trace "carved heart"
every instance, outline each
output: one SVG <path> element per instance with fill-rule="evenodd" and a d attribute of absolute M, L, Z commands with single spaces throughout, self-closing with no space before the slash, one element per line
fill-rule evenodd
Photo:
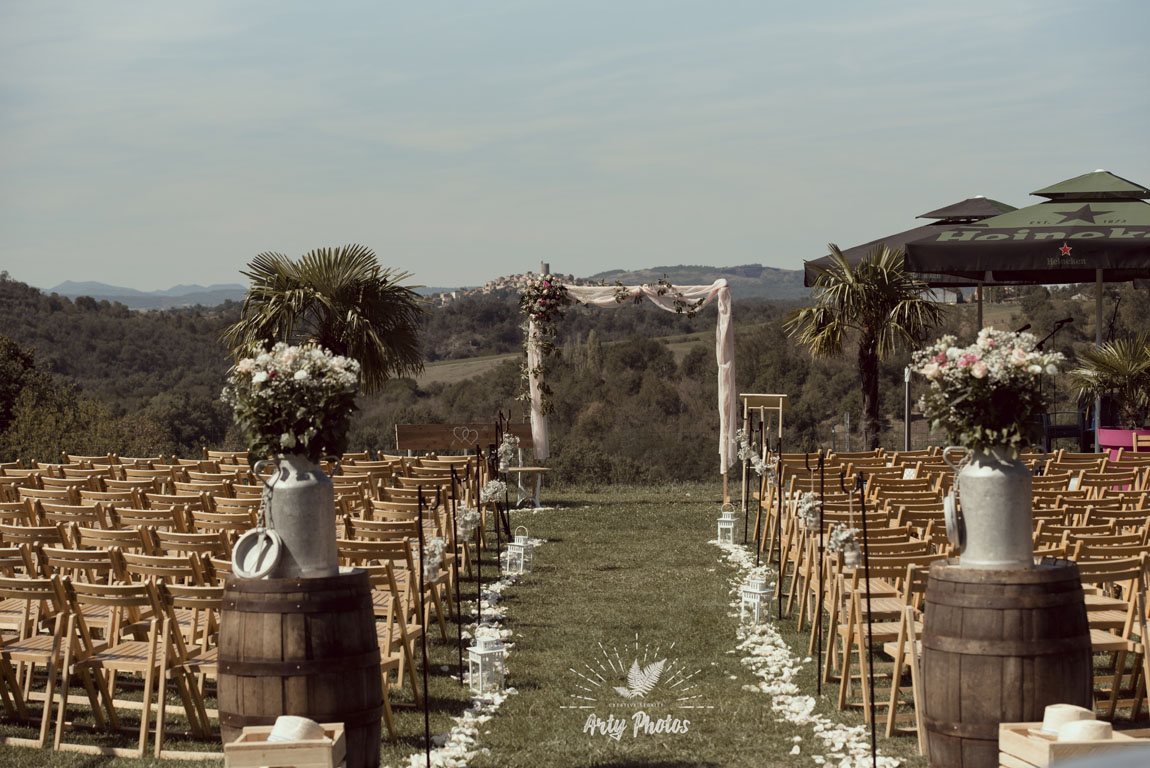
<path fill-rule="evenodd" d="M 467 445 L 473 445 L 477 443 L 479 435 L 478 431 L 476 430 L 461 426 L 453 427 L 452 433 L 453 437 L 453 446 L 458 442 Z"/>

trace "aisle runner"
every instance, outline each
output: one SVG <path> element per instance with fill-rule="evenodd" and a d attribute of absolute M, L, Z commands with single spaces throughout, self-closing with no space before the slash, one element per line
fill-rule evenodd
<path fill-rule="evenodd" d="M 518 692 L 510 686 L 504 692 L 472 697 L 470 707 L 459 717 L 454 718 L 451 732 L 432 736 L 434 748 L 431 753 L 431 765 L 435 768 L 466 768 L 468 762 L 478 754 L 490 755 L 490 750 L 476 746 L 480 725 L 488 721 L 507 697 Z M 482 622 L 478 628 L 473 622 L 466 625 L 462 635 L 466 641 L 476 637 L 493 637 L 502 639 L 508 655 L 515 644 L 507 641 L 514 634 L 511 630 L 502 628 L 504 613 L 499 604 L 503 590 L 515 582 L 518 576 L 506 573 L 497 581 L 484 585 L 481 598 Z M 407 757 L 407 768 L 424 768 L 427 764 L 427 754 L 421 750 Z M 537 548 L 546 542 L 542 539 L 530 538 L 531 543 Z"/>
<path fill-rule="evenodd" d="M 771 696 L 771 707 L 783 720 L 796 726 L 810 726 L 814 737 L 806 749 L 802 747 L 803 736 L 795 735 L 791 755 L 808 754 L 816 765 L 834 764 L 841 768 L 870 768 L 871 762 L 868 729 L 867 725 L 847 726 L 814 712 L 816 697 L 801 694 L 800 689 L 793 681 L 803 665 L 813 662 L 809 657 L 799 661 L 771 622 L 758 625 L 740 625 L 736 633 L 739 640 L 736 650 L 747 654 L 740 659 L 762 681 L 756 686 L 744 686 L 744 690 L 761 692 Z M 753 552 L 741 545 L 722 544 L 712 540 L 725 554 L 727 562 L 735 567 L 736 573 L 731 581 L 733 600 L 730 604 L 737 612 L 741 607 L 741 587 L 752 575 L 766 578 L 773 588 L 775 572 L 763 565 L 755 567 Z M 897 758 L 884 756 L 879 753 L 878 762 L 879 768 L 893 768 L 901 764 Z"/>

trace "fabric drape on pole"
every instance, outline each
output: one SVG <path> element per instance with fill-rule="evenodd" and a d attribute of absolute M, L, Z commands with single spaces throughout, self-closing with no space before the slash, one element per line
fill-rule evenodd
<path fill-rule="evenodd" d="M 643 295 L 662 309 L 674 312 L 676 298 L 690 305 L 702 299 L 701 308 L 714 301 L 718 301 L 718 320 L 716 330 L 716 356 L 718 367 L 718 401 L 720 420 L 720 438 L 719 451 L 721 471 L 724 475 L 734 462 L 737 449 L 735 436 L 738 422 L 738 411 L 735 393 L 735 371 L 733 329 L 731 322 L 731 296 L 727 281 L 722 278 L 709 286 L 674 286 L 674 294 L 659 295 L 660 287 L 647 285 L 625 287 L 627 299 Z M 549 452 L 546 419 L 542 412 L 539 384 L 534 377 L 530 378 L 532 432 L 536 459 L 548 458 Z M 574 301 L 591 306 L 606 307 L 618 307 L 619 288 L 610 286 L 567 286 L 567 292 Z M 528 366 L 533 370 L 541 359 L 534 324 L 530 322 L 528 332 Z"/>
<path fill-rule="evenodd" d="M 534 454 L 537 459 L 546 459 L 549 455 L 549 436 L 547 420 L 542 411 L 542 398 L 540 388 L 540 376 L 528 375 L 530 402 L 531 428 Z M 539 346 L 538 327 L 534 320 L 529 318 L 528 327 L 527 360 L 528 371 L 538 371 L 543 360 Z"/>

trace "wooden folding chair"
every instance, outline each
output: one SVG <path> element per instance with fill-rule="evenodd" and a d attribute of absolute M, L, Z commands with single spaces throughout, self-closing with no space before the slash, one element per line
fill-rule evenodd
<path fill-rule="evenodd" d="M 59 524 L 68 527 L 74 524 L 90 528 L 107 529 L 113 527 L 109 522 L 105 509 L 102 504 L 90 505 L 81 505 L 59 504 L 40 500 L 33 503 L 40 525 L 50 525 Z"/>
<path fill-rule="evenodd" d="M 361 566 L 370 570 L 373 565 L 386 567 L 384 580 L 373 579 L 373 607 L 377 618 L 390 615 L 391 621 L 383 627 L 376 627 L 381 639 L 381 651 L 386 640 L 388 650 L 398 641 L 403 654 L 399 672 L 401 679 L 404 667 L 408 671 L 416 705 L 422 705 L 422 695 L 415 671 L 415 642 L 426 629 L 426 613 L 420 606 L 415 568 L 407 540 L 395 542 L 336 540 L 340 556 L 347 564 Z M 379 586 L 384 586 L 388 592 L 380 594 Z M 391 613 L 387 613 L 389 605 L 395 606 Z"/>
<path fill-rule="evenodd" d="M 138 748 L 134 750 L 62 742 L 69 688 L 66 683 L 56 726 L 55 748 L 91 754 L 138 757 L 145 755 L 150 724 L 153 691 L 158 688 L 158 697 L 164 697 L 163 683 L 173 665 L 182 662 L 177 648 L 173 653 L 173 638 L 179 639 L 178 633 L 174 633 L 152 582 L 138 584 L 96 585 L 64 582 L 72 610 L 69 616 L 64 664 L 65 670 L 92 674 L 100 699 L 90 698 L 94 713 L 102 704 L 110 727 L 119 730 L 120 724 L 117 707 L 140 711 Z M 94 640 L 81 611 L 82 606 L 106 606 L 119 616 L 132 611 L 151 610 L 153 618 L 146 621 L 146 638 L 132 640 L 122 639 L 119 632 L 113 632 L 104 642 Z M 117 674 L 143 674 L 143 703 L 114 698 Z M 198 736 L 201 732 L 185 676 L 181 673 L 173 676 L 193 730 Z"/>
<path fill-rule="evenodd" d="M 45 578 L 54 576 L 74 582 L 105 585 L 121 581 L 123 577 L 121 554 L 119 548 L 103 549 L 75 549 L 47 546 L 35 546 L 34 553 L 42 574 Z M 105 639 L 118 629 L 117 618 L 107 606 L 86 605 L 81 608 L 89 628 L 98 629 Z"/>
<path fill-rule="evenodd" d="M 47 501 L 52 503 L 78 505 L 80 499 L 78 490 L 70 487 L 60 488 L 41 488 L 19 487 L 15 489 L 20 500 L 32 500 Z"/>
<path fill-rule="evenodd" d="M 207 679 L 218 680 L 218 619 L 222 603 L 223 587 L 169 583 L 158 583 L 156 589 L 172 623 L 176 623 L 178 614 L 190 617 L 190 632 L 185 632 L 186 642 L 180 653 L 181 659 L 173 664 L 185 677 L 194 708 L 193 712 L 184 712 L 190 721 L 196 717 L 204 734 L 211 734 L 211 719 L 218 719 L 218 710 L 207 708 L 205 704 L 205 684 Z M 164 735 L 163 726 L 167 704 L 161 697 L 157 713 L 158 721 L 154 757 L 178 759 L 185 756 L 178 751 L 163 751 Z"/>
<path fill-rule="evenodd" d="M 133 488 L 125 490 L 104 491 L 80 490 L 80 504 L 85 505 L 91 505 L 104 504 L 105 506 L 142 507 L 143 503 L 142 497 L 137 489 Z"/>
<path fill-rule="evenodd" d="M 183 507 L 175 505 L 170 507 L 156 509 L 125 506 L 110 506 L 106 508 L 107 521 L 111 527 L 122 529 L 135 528 L 144 528 L 177 532 L 187 532 L 187 523 Z"/>
<path fill-rule="evenodd" d="M 197 511 L 190 514 L 189 530 L 198 533 L 216 533 L 223 534 L 229 542 L 229 548 L 240 535 L 256 526 L 256 517 L 255 512 L 248 511 L 226 512 L 216 512 Z"/>
<path fill-rule="evenodd" d="M 1092 585 L 1110 593 L 1103 596 L 1115 601 L 1111 609 L 1092 609 L 1088 602 L 1088 619 L 1093 653 L 1108 653 L 1113 656 L 1109 671 L 1095 668 L 1094 683 L 1095 703 L 1104 702 L 1107 718 L 1112 719 L 1119 703 L 1127 656 L 1139 653 L 1140 647 L 1132 638 L 1138 624 L 1138 607 L 1145 598 L 1145 584 L 1146 554 L 1138 557 L 1100 560 L 1085 560 L 1077 564 L 1083 585 Z M 1108 682 L 1109 688 L 1102 687 Z"/>
<path fill-rule="evenodd" d="M 0 501 L 0 524 L 24 526 L 37 524 L 37 520 L 34 505 L 24 501 Z"/>
<path fill-rule="evenodd" d="M 15 525 L 0 523 L 0 540 L 5 545 L 10 546 L 25 544 L 31 547 L 38 543 L 51 546 L 61 546 L 66 547 L 71 544 L 63 526 L 57 524 L 53 525 Z"/>
<path fill-rule="evenodd" d="M 18 603 L 22 606 L 20 626 L 15 637 L 9 640 L 0 639 L 0 696 L 9 716 L 24 721 L 30 719 L 27 703 L 32 696 L 30 690 L 35 665 L 46 667 L 46 684 L 38 739 L 0 738 L 0 744 L 44 747 L 48 737 L 52 710 L 55 699 L 57 676 L 61 661 L 61 647 L 67 618 L 63 589 L 59 578 L 13 578 L 0 576 L 0 599 L 5 603 Z M 13 663 L 23 666 L 27 664 L 25 686 L 20 685 Z M 50 622 L 52 634 L 42 634 L 40 628 Z"/>
<path fill-rule="evenodd" d="M 121 551 L 148 554 L 152 552 L 151 538 L 148 531 L 142 528 L 107 529 L 98 529 L 79 526 L 74 524 L 69 528 L 71 541 L 76 549 L 109 549 L 115 547 Z"/>
<path fill-rule="evenodd" d="M 901 698 L 903 690 L 902 678 L 905 670 L 909 667 L 911 682 L 911 705 L 913 713 L 909 715 L 918 741 L 919 755 L 926 755 L 926 743 L 924 722 L 920 716 L 920 708 L 923 704 L 920 673 L 921 639 L 923 625 L 921 615 L 929 573 L 929 567 L 909 565 L 903 580 L 903 606 L 900 616 L 896 641 L 884 643 L 884 652 L 893 659 L 890 694 L 887 706 L 886 737 L 893 737 L 899 730 L 898 723 L 906 719 L 898 711 L 900 703 L 907 704 Z"/>
<path fill-rule="evenodd" d="M 230 556 L 230 544 L 222 531 L 200 532 L 177 532 L 158 530 L 151 531 L 157 554 L 190 553 L 211 556 Z"/>

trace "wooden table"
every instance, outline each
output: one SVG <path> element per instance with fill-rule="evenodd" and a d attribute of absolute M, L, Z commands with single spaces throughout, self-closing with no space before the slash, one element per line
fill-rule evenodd
<path fill-rule="evenodd" d="M 526 466 L 507 468 L 506 473 L 515 477 L 517 492 L 516 508 L 521 507 L 525 501 L 531 501 L 535 509 L 541 508 L 540 495 L 544 473 L 551 471 L 550 467 Z M 523 476 L 528 473 L 534 474 L 534 493 L 529 492 L 523 482 Z"/>

